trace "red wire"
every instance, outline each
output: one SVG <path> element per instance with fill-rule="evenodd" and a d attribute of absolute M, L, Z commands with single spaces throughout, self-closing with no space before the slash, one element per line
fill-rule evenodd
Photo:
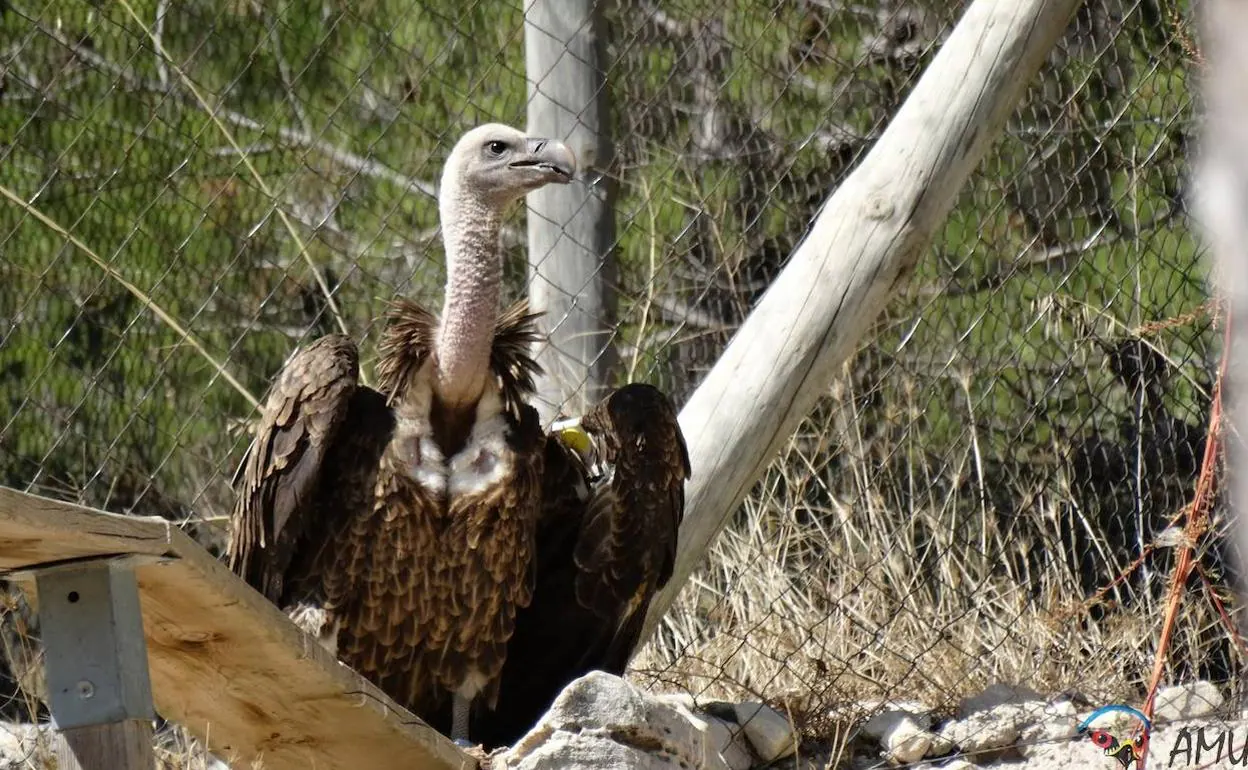
<path fill-rule="evenodd" d="M 1142 712 L 1152 721 L 1156 696 L 1161 681 L 1185 586 L 1195 565 L 1193 554 L 1194 546 L 1206 530 L 1222 427 L 1222 385 L 1225 380 L 1231 347 L 1232 311 L 1228 306 L 1224 319 L 1224 345 L 1217 379 L 1214 385 L 1204 456 L 1193 499 L 1188 509 L 1182 542 L 1178 548 L 1178 559 L 1172 573 L 1166 610 L 1156 657 L 1146 700 Z M 1146 765 L 1148 748 L 1146 744 L 1138 763 L 1141 770 Z"/>

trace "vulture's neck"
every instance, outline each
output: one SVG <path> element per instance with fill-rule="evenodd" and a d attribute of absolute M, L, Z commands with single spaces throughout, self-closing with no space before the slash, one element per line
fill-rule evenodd
<path fill-rule="evenodd" d="M 497 208 L 462 189 L 456 181 L 444 179 L 439 202 L 440 216 L 447 263 L 447 280 L 444 304 L 435 345 L 435 389 L 440 403 L 453 408 L 465 409 L 474 405 L 484 389 L 489 373 L 489 363 L 500 299 L 501 265 L 498 243 L 502 216 Z"/>

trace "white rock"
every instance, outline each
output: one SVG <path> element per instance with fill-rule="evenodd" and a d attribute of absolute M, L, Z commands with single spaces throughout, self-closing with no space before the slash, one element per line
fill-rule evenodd
<path fill-rule="evenodd" d="M 732 770 L 750 770 L 755 764 L 755 758 L 750 744 L 742 727 L 713 716 L 706 716 L 707 729 L 706 733 L 709 743 L 709 750 L 719 754 Z"/>
<path fill-rule="evenodd" d="M 958 716 L 964 718 L 978 712 L 991 710 L 1003 705 L 1016 704 L 1031 701 L 1044 701 L 1043 696 L 1027 687 L 1019 685 L 1009 685 L 997 683 L 990 686 L 981 693 L 963 700 L 959 705 Z"/>
<path fill-rule="evenodd" d="M 904 720 L 908 720 L 924 729 L 930 728 L 932 722 L 930 714 L 924 713 L 918 713 L 903 709 L 889 709 L 876 714 L 867 720 L 861 727 L 861 731 L 869 737 L 877 740 L 881 740 L 894 729 L 897 724 Z"/>
<path fill-rule="evenodd" d="M 625 767 L 654 770 L 739 770 L 729 764 L 713 745 L 719 739 L 712 735 L 708 720 L 694 716 L 682 705 L 673 705 L 648 696 L 621 678 L 601 672 L 592 672 L 567 686 L 538 724 L 511 749 L 493 759 L 492 768 L 512 770 L 553 770 L 557 768 L 583 768 L 587 770 L 604 770 Z"/>
<path fill-rule="evenodd" d="M 1025 720 L 1025 713 L 1022 707 L 1015 704 L 997 706 L 993 708 L 972 713 L 967 717 L 949 722 L 940 728 L 939 735 L 967 754 L 973 754 L 1005 748 L 1013 745 L 1018 739 Z"/>
<path fill-rule="evenodd" d="M 956 747 L 952 740 L 944 732 L 932 732 L 932 742 L 928 752 L 928 756 L 933 757 L 939 757 L 947 755 L 953 752 Z"/>
<path fill-rule="evenodd" d="M 705 750 L 712 754 L 718 754 L 732 770 L 748 770 L 754 765 L 755 759 L 743 729 L 739 725 L 711 715 L 693 712 L 682 700 L 661 698 L 660 699 L 675 706 L 677 710 L 698 729 L 703 733 L 705 740 Z"/>
<path fill-rule="evenodd" d="M 1051 767 L 1047 762 L 1055 747 L 1060 752 L 1076 734 L 1081 718 L 1072 702 L 1060 701 L 1050 704 L 1040 701 L 1022 701 L 1000 704 L 941 726 L 929 756 L 940 756 L 955 747 L 968 754 L 991 753 L 1013 747 L 1027 759 L 1040 763 L 1036 767 Z M 1111 721 L 1107 714 L 1106 721 Z"/>
<path fill-rule="evenodd" d="M 494 760 L 494 767 L 516 768 L 520 770 L 566 770 L 570 768 L 598 769 L 619 768 L 636 768 L 640 770 L 674 770 L 682 766 L 673 758 L 654 751 L 614 741 L 610 737 L 591 733 L 572 733 L 559 731 L 550 735 L 548 739 L 536 746 L 527 754 L 513 762 L 502 758 L 505 764 L 499 765 L 499 760 Z"/>
<path fill-rule="evenodd" d="M 1060 701 L 1045 705 L 1039 721 L 1032 721 L 1023 727 L 1020 733 L 1019 752 L 1025 757 L 1032 757 L 1043 747 L 1076 737 L 1079 723 L 1077 710 L 1071 701 Z"/>
<path fill-rule="evenodd" d="M 903 720 L 909 718 L 909 714 L 899 710 L 886 710 L 873 715 L 861 725 L 861 733 L 874 740 L 880 741 Z"/>
<path fill-rule="evenodd" d="M 1207 681 L 1199 681 L 1159 689 L 1155 701 L 1154 720 L 1160 722 L 1188 720 L 1207 716 L 1217 711 L 1224 704 L 1224 697 L 1215 684 Z"/>
<path fill-rule="evenodd" d="M 899 765 L 907 765 L 917 762 L 926 756 L 931 749 L 934 736 L 907 715 L 894 724 L 881 741 L 885 756 L 891 763 Z"/>
<path fill-rule="evenodd" d="M 737 722 L 743 729 L 754 752 L 762 762 L 767 763 L 786 757 L 794 753 L 797 747 L 796 735 L 788 719 L 770 707 L 757 702 L 747 701 L 735 705 L 734 710 Z"/>
<path fill-rule="evenodd" d="M 864 734 L 879 741 L 885 757 L 895 764 L 908 764 L 913 763 L 932 753 L 933 743 L 937 742 L 937 737 L 927 730 L 931 723 L 930 715 L 926 714 L 917 715 L 903 710 L 887 710 L 873 716 L 863 724 L 861 729 Z M 946 752 L 952 748 L 945 740 Z"/>

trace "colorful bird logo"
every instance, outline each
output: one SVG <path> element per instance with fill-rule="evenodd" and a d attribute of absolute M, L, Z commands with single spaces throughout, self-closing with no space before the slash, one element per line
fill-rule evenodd
<path fill-rule="evenodd" d="M 1144 714 L 1133 708 L 1123 705 L 1110 705 L 1098 709 L 1086 718 L 1078 729 L 1079 734 L 1087 733 L 1092 743 L 1102 749 L 1107 756 L 1115 757 L 1124 770 L 1128 770 L 1134 764 L 1137 769 L 1141 767 L 1144 754 L 1148 743 L 1151 730 L 1151 722 Z M 1103 715 L 1112 712 L 1123 712 L 1131 715 L 1141 724 L 1134 735 L 1129 741 L 1121 741 L 1106 730 L 1089 728 L 1092 722 Z"/>

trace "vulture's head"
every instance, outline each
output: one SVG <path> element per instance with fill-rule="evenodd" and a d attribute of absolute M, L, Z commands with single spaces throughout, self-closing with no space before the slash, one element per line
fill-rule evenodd
<path fill-rule="evenodd" d="M 530 137 L 518 130 L 502 124 L 486 124 L 470 130 L 457 142 L 445 164 L 442 180 L 443 190 L 455 190 L 459 195 L 472 198 L 497 207 L 502 207 L 547 184 L 556 183 L 566 184 L 571 181 L 576 168 L 575 156 L 567 146 L 558 140 Z"/>

